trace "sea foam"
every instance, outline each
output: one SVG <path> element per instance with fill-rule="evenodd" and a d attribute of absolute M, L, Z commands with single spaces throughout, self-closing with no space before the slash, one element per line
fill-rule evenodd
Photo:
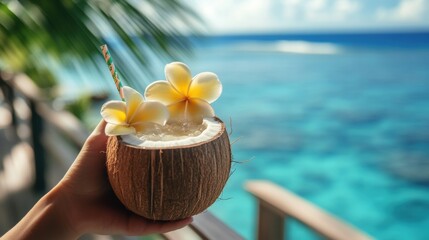
<path fill-rule="evenodd" d="M 342 49 L 339 45 L 331 43 L 326 43 L 303 41 L 299 41 L 279 40 L 281 41 L 269 42 L 253 42 L 243 43 L 236 47 L 243 51 L 257 51 L 278 52 L 283 53 L 306 54 L 336 54 L 341 53 Z"/>

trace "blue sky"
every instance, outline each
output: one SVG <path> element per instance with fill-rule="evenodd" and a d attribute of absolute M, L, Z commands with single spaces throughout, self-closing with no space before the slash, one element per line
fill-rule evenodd
<path fill-rule="evenodd" d="M 217 34 L 230 33 L 288 32 L 329 31 L 364 31 L 422 29 L 429 29 L 429 0 L 183 0 L 194 8 L 205 21 L 208 27 L 207 32 Z"/>

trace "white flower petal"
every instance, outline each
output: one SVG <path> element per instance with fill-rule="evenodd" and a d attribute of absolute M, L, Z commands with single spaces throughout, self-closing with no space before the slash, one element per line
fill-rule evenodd
<path fill-rule="evenodd" d="M 204 118 L 210 117 L 214 117 L 215 115 L 214 111 L 210 104 L 205 101 L 197 99 L 190 99 L 188 102 L 186 114 L 186 118 L 188 122 L 192 122 L 197 124 L 201 124 Z"/>
<path fill-rule="evenodd" d="M 124 102 L 120 101 L 107 101 L 101 108 L 101 112 L 100 112 L 103 118 L 107 123 L 118 124 L 126 124 L 126 105 Z"/>
<path fill-rule="evenodd" d="M 148 130 L 151 131 L 151 135 L 154 128 L 155 130 L 156 128 L 157 123 L 156 125 L 156 123 L 148 122 L 144 122 L 142 123 L 135 124 L 131 125 L 136 129 L 136 132 L 141 133 L 143 133 Z"/>
<path fill-rule="evenodd" d="M 108 123 L 107 122 L 105 129 L 105 134 L 108 136 L 115 136 L 122 135 L 135 134 L 136 132 L 135 128 L 133 127 L 123 125 L 119 125 Z"/>
<path fill-rule="evenodd" d="M 169 105 L 168 108 L 169 114 L 170 116 L 168 121 L 169 123 L 186 122 L 186 116 L 187 102 L 189 101 L 182 101 L 177 103 Z"/>
<path fill-rule="evenodd" d="M 144 102 L 144 98 L 143 97 L 139 92 L 134 89 L 130 87 L 125 86 L 123 89 L 124 93 L 124 96 L 127 108 L 126 114 L 129 119 L 134 115 L 136 111 L 139 107 L 142 102 Z"/>
<path fill-rule="evenodd" d="M 154 101 L 158 101 L 166 105 L 168 105 L 179 102 L 179 101 L 184 100 L 185 96 L 180 93 L 174 88 L 172 86 L 169 82 L 161 80 L 152 83 L 148 85 L 145 91 L 145 96 L 146 100 Z"/>
<path fill-rule="evenodd" d="M 188 95 L 191 98 L 197 98 L 205 101 L 211 103 L 217 100 L 221 94 L 222 90 L 222 85 L 218 78 L 216 74 L 209 72 L 203 72 L 194 77 L 191 83 L 189 88 Z"/>
<path fill-rule="evenodd" d="M 130 123 L 133 124 L 137 124 L 147 122 L 158 123 L 156 124 L 164 125 L 168 119 L 169 115 L 167 108 L 161 103 L 159 102 L 146 102 L 141 104 L 134 117 Z"/>
<path fill-rule="evenodd" d="M 175 62 L 168 64 L 165 66 L 165 70 L 166 80 L 178 91 L 183 95 L 187 95 L 188 89 L 192 78 L 191 73 L 187 65 L 183 63 L 179 62 Z"/>

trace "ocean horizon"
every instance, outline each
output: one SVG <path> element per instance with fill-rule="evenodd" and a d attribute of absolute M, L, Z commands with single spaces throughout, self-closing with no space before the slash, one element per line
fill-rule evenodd
<path fill-rule="evenodd" d="M 242 188 L 246 181 L 254 179 L 265 179 L 280 185 L 359 228 L 378 239 L 429 239 L 429 213 L 429 31 L 425 32 L 373 33 L 256 34 L 212 36 L 194 39 L 194 52 L 192 56 L 173 60 L 185 62 L 194 74 L 210 70 L 218 75 L 223 85 L 223 95 L 213 105 L 217 115 L 227 123 L 231 136 L 234 161 L 241 162 L 233 165 L 233 172 L 220 198 L 209 210 L 246 239 L 255 239 L 257 211 L 256 201 Z M 316 235 L 295 221 L 287 221 L 286 232 L 291 239 L 321 239 Z M 164 66 L 167 62 L 157 60 L 151 65 L 155 75 L 152 80 L 164 79 Z M 116 89 L 112 86 L 88 80 L 86 86 L 95 90 L 106 89 L 116 98 Z M 77 86 L 72 85 L 74 72 L 63 74 L 63 85 L 69 92 Z M 98 109 L 94 109 L 92 118 L 99 118 Z M 141 85 L 148 85 L 146 79 Z M 110 78 L 106 70 L 105 78 Z"/>
<path fill-rule="evenodd" d="M 222 34 L 205 36 L 194 39 L 197 45 L 204 43 L 212 45 L 215 44 L 222 44 L 234 42 L 252 41 L 263 42 L 269 42 L 286 40 L 289 41 L 302 41 L 326 43 L 340 44 L 346 46 L 368 46 L 385 48 L 398 47 L 402 48 L 413 47 L 413 48 L 420 47 L 424 48 L 429 46 L 429 30 L 417 30 L 415 31 L 397 31 L 369 32 L 320 32 L 288 33 L 260 33 L 228 34 Z"/>

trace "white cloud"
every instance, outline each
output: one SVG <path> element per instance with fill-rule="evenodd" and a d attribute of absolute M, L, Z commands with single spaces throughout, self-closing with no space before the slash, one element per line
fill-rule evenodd
<path fill-rule="evenodd" d="M 357 28 L 362 29 L 372 29 L 385 26 L 398 26 L 390 22 L 409 21 L 410 25 L 402 24 L 404 26 L 429 26 L 429 0 L 394 0 L 399 3 L 392 8 L 385 7 L 378 10 L 374 6 L 386 4 L 384 3 L 377 3 L 372 0 L 256 0 L 184 0 L 194 8 L 207 23 L 209 27 L 207 33 L 231 33 L 254 32 L 263 32 L 304 30 L 328 30 Z"/>
<path fill-rule="evenodd" d="M 271 15 L 271 9 L 270 11 L 272 1 L 246 0 L 231 1 L 227 0 L 218 0 L 198 1 L 196 0 L 191 4 L 209 25 L 210 29 L 211 30 L 225 32 L 240 30 L 244 31 L 252 29 L 256 29 L 266 27 L 273 23 L 274 18 Z"/>
<path fill-rule="evenodd" d="M 428 4 L 423 0 L 401 0 L 396 7 L 389 9 L 383 8 L 377 9 L 376 15 L 377 19 L 382 20 L 392 21 L 405 22 L 412 22 L 419 21 L 423 19 L 427 13 L 428 8 Z"/>
<path fill-rule="evenodd" d="M 299 6 L 301 1 L 299 0 L 283 0 L 281 3 L 282 7 L 283 5 L 282 11 L 282 15 L 285 19 L 289 19 L 288 20 L 297 18 L 299 15 L 298 11 L 297 10 Z"/>
<path fill-rule="evenodd" d="M 349 0 L 335 0 L 329 2 L 325 0 L 310 0 L 306 5 L 304 10 L 306 19 L 305 20 L 313 22 L 329 22 L 329 23 L 347 19 L 353 17 L 354 14 L 360 10 L 361 6 L 357 1 Z"/>
<path fill-rule="evenodd" d="M 338 0 L 340 1 L 336 1 L 334 5 L 334 12 L 339 16 L 342 18 L 346 17 L 348 15 L 353 14 L 360 10 L 361 7 L 359 3 L 355 1 L 347 0 Z"/>

